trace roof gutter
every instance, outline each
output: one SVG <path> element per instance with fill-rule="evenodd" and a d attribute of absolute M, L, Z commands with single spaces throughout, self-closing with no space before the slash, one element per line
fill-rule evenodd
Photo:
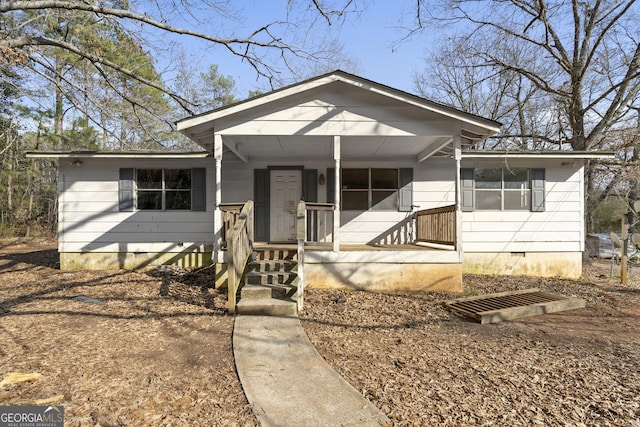
<path fill-rule="evenodd" d="M 490 158 L 494 159 L 513 158 L 528 158 L 563 159 L 611 159 L 615 158 L 615 152 L 595 151 L 591 152 L 581 151 L 538 151 L 532 152 L 480 151 L 467 151 L 462 153 L 462 159 L 473 158 Z"/>
<path fill-rule="evenodd" d="M 169 151 L 165 152 L 109 152 L 87 151 L 29 151 L 25 153 L 27 158 L 96 158 L 100 159 L 117 158 L 124 159 L 137 158 L 160 159 L 185 158 L 202 158 L 206 157 L 210 154 L 206 151 L 192 152 L 173 152 Z"/>

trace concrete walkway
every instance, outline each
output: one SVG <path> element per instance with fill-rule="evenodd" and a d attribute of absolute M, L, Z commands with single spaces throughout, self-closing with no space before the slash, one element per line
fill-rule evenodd
<path fill-rule="evenodd" d="M 238 315 L 235 320 L 233 344 L 237 370 L 247 398 L 259 420 L 265 426 L 369 426 L 391 425 L 389 419 L 369 401 L 359 393 L 325 362 L 310 342 L 297 317 Z"/>

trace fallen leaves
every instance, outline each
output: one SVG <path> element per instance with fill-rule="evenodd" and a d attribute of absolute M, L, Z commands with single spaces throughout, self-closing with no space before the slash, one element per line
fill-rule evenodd
<path fill-rule="evenodd" d="M 473 282 L 475 294 L 484 294 L 537 287 L 547 291 L 585 298 L 589 302 L 586 309 L 565 312 L 491 325 L 481 325 L 439 306 L 442 300 L 451 299 L 452 294 L 398 294 L 390 295 L 330 290 L 311 290 L 306 293 L 303 323 L 309 337 L 323 357 L 357 389 L 388 415 L 396 426 L 425 425 L 567 425 L 640 426 L 640 344 L 637 339 L 637 330 L 640 325 L 640 287 L 636 284 L 623 288 L 607 280 L 599 279 L 595 270 L 595 283 L 588 276 L 581 282 L 563 280 L 499 276 L 468 276 L 464 279 Z"/>
<path fill-rule="evenodd" d="M 244 395 L 235 370 L 231 337 L 234 319 L 224 312 L 226 298 L 214 289 L 210 271 L 95 271 L 61 272 L 55 268 L 55 250 L 10 251 L 0 251 L 0 334 L 2 338 L 0 349 L 0 405 L 61 405 L 65 407 L 65 426 L 142 426 L 257 425 L 257 421 Z M 20 379 L 35 379 L 37 376 L 9 376 L 10 372 L 41 374 L 37 381 L 16 381 Z"/>
<path fill-rule="evenodd" d="M 597 270 L 588 270 L 583 281 L 496 276 L 465 276 L 465 285 L 473 284 L 472 294 L 482 294 L 537 287 L 546 291 L 586 299 L 587 309 L 482 326 L 440 306 L 440 302 L 456 295 L 435 293 L 386 295 L 355 292 L 309 290 L 306 294 L 303 326 L 319 352 L 344 377 L 391 418 L 395 426 L 424 425 L 511 425 L 640 426 L 640 346 L 637 333 L 640 322 L 640 287 L 637 282 L 623 288 Z M 0 385 L 0 405 L 53 403 L 65 406 L 65 425 L 142 426 L 258 425 L 244 395 L 235 371 L 231 343 L 233 317 L 224 314 L 225 297 L 213 289 L 210 271 L 86 272 L 63 273 L 56 269 L 56 250 L 26 247 L 0 252 L 0 378 L 5 379 L 10 372 L 42 374 L 39 380 Z"/>

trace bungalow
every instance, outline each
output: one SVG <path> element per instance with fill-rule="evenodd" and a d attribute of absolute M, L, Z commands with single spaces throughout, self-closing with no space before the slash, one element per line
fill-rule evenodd
<path fill-rule="evenodd" d="M 163 264 L 194 266 L 217 264 L 221 281 L 238 282 L 238 277 L 230 277 L 232 268 L 242 276 L 247 257 L 268 251 L 298 258 L 298 276 L 305 287 L 347 287 L 380 291 L 401 290 L 461 290 L 463 272 L 571 277 L 580 277 L 584 247 L 584 161 L 603 154 L 565 151 L 517 153 L 477 151 L 474 146 L 499 131 L 500 124 L 338 70 L 291 86 L 177 122 L 177 129 L 203 147 L 203 152 L 32 152 L 29 156 L 59 158 L 59 248 L 61 269 L 132 268 Z"/>

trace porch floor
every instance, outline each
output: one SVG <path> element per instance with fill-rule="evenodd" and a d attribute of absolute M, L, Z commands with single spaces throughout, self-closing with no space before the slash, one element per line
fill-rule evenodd
<path fill-rule="evenodd" d="M 367 251 L 442 251 L 442 249 L 418 245 L 408 244 L 339 244 L 340 252 Z M 264 250 L 268 249 L 277 250 L 297 250 L 297 243 L 293 242 L 254 242 L 254 248 L 258 250 Z M 332 251 L 332 244 L 305 244 L 305 251 Z"/>

